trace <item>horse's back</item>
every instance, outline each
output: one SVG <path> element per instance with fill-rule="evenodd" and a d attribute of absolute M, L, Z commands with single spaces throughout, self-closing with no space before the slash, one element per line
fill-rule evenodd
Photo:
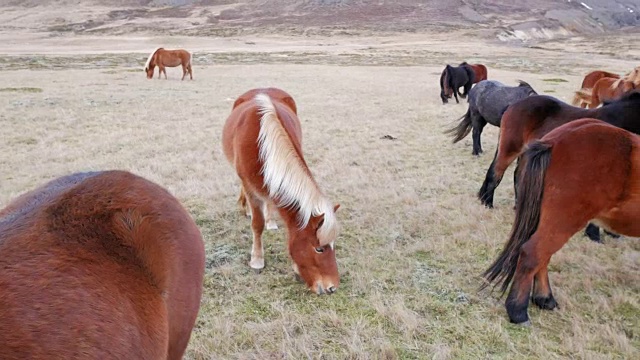
<path fill-rule="evenodd" d="M 19 198 L 0 214 L 0 285 L 0 359 L 36 358 L 51 358 L 52 354 L 65 359 L 91 358 L 112 359 L 129 358 L 152 359 L 179 358 L 185 350 L 199 307 L 204 266 L 204 251 L 201 235 L 194 222 L 178 201 L 158 185 L 126 172 L 112 171 L 95 173 L 77 174 L 55 180 Z"/>
<path fill-rule="evenodd" d="M 619 75 L 605 71 L 597 70 L 591 72 L 584 77 L 581 88 L 592 88 L 594 87 L 596 82 L 601 79 L 604 78 L 612 78 L 616 79 L 619 78 Z"/>
<path fill-rule="evenodd" d="M 257 94 L 266 94 L 276 109 L 276 113 L 282 124 L 289 134 L 294 146 L 301 152 L 302 130 L 294 108 L 290 105 L 293 101 L 292 97 L 284 91 L 272 92 L 275 96 L 271 97 L 269 93 L 257 89 L 253 89 L 240 96 L 226 121 L 222 130 L 222 147 L 227 159 L 237 168 L 240 163 L 248 165 L 253 163 L 254 167 L 260 167 L 258 152 L 258 137 L 260 130 L 261 111 L 255 98 Z M 251 98 L 247 94 L 253 95 Z"/>

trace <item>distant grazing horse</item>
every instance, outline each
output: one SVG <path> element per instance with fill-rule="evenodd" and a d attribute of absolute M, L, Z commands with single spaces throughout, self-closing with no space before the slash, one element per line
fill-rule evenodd
<path fill-rule="evenodd" d="M 586 108 L 590 101 L 591 92 L 597 81 L 603 78 L 609 78 L 618 79 L 621 77 L 617 74 L 605 71 L 597 70 L 589 73 L 584 77 L 580 90 L 576 93 L 572 103 L 574 106 L 578 106 Z M 582 94 L 586 94 L 589 96 L 587 98 Z"/>
<path fill-rule="evenodd" d="M 484 80 L 487 80 L 488 74 L 488 72 L 486 66 L 482 64 L 468 64 L 467 62 L 463 62 L 458 66 L 470 66 L 475 74 L 473 82 L 474 84 Z"/>
<path fill-rule="evenodd" d="M 19 197 L 0 212 L 0 359 L 181 359 L 186 348 L 198 313 L 202 291 L 205 258 L 203 241 L 199 230 L 189 214 L 174 197 L 158 185 L 127 172 L 108 171 L 75 174 L 59 178 Z"/>
<path fill-rule="evenodd" d="M 253 243 L 249 265 L 256 270 L 264 268 L 264 256 L 261 236 L 264 228 L 263 204 L 273 202 L 288 229 L 288 247 L 294 270 L 306 283 L 311 290 L 319 294 L 336 292 L 339 284 L 339 277 L 335 255 L 334 244 L 339 229 L 335 213 L 340 205 L 333 206 L 316 183 L 303 157 L 302 151 L 300 122 L 289 101 L 281 101 L 275 90 L 267 91 L 258 90 L 252 100 L 241 101 L 228 118 L 223 129 L 223 152 L 235 169 L 242 183 L 243 191 L 251 208 L 252 217 Z"/>
<path fill-rule="evenodd" d="M 529 324 L 528 307 L 530 299 L 540 308 L 550 310 L 558 306 L 551 289 L 548 274 L 548 266 L 551 256 L 563 247 L 571 237 L 593 219 L 612 231 L 634 237 L 640 237 L 640 197 L 640 136 L 594 119 L 580 119 L 558 127 L 539 140 L 532 143 L 524 154 L 524 165 L 518 186 L 520 195 L 517 202 L 515 219 L 509 240 L 495 262 L 483 274 L 488 281 L 482 287 L 500 281 L 503 294 L 512 284 L 505 303 L 510 322 Z"/>
<path fill-rule="evenodd" d="M 581 104 L 589 107 L 590 108 L 595 108 L 605 101 L 610 101 L 615 99 L 630 91 L 640 88 L 640 67 L 637 67 L 620 79 L 608 77 L 600 79 L 595 83 L 592 89 L 582 89 L 575 93 L 574 104 L 576 103 L 576 99 L 580 99 Z"/>
<path fill-rule="evenodd" d="M 258 88 L 250 90 L 239 96 L 234 102 L 232 110 L 234 109 L 244 102 L 251 101 L 260 93 L 264 93 L 273 99 L 287 104 L 293 112 L 297 115 L 297 106 L 291 95 L 281 89 L 271 87 L 267 88 Z M 267 230 L 273 230 L 278 229 L 277 224 L 273 218 L 275 211 L 274 204 L 271 202 L 263 202 L 263 215 L 265 219 Z M 247 216 L 251 217 L 251 208 L 247 206 L 246 196 L 243 189 L 241 188 L 238 202 L 240 206 L 245 212 Z M 299 139 L 302 139 L 302 133 L 297 134 Z"/>
<path fill-rule="evenodd" d="M 146 62 L 144 70 L 146 72 L 148 80 L 153 78 L 155 66 L 159 67 L 159 77 L 160 79 L 163 72 L 167 80 L 167 76 L 165 67 L 176 67 L 181 65 L 183 72 L 182 81 L 188 72 L 191 80 L 193 81 L 191 61 L 191 54 L 187 51 L 182 49 L 174 50 L 166 50 L 163 48 L 158 48 L 152 52 Z"/>
<path fill-rule="evenodd" d="M 513 87 L 505 85 L 497 81 L 491 80 L 484 80 L 477 84 L 471 91 L 469 97 L 469 107 L 467 113 L 459 119 L 460 123 L 455 127 L 446 132 L 454 134 L 454 143 L 458 142 L 468 135 L 473 128 L 473 155 L 478 155 L 483 152 L 481 145 L 481 134 L 484 127 L 487 123 L 500 127 L 501 117 L 508 106 L 526 97 L 537 94 L 533 88 L 527 83 L 523 81 L 519 81 L 519 86 Z"/>
<path fill-rule="evenodd" d="M 457 103 L 459 103 L 458 96 L 459 95 L 463 98 L 467 95 L 473 84 L 475 76 L 471 67 L 467 65 L 453 67 L 447 64 L 441 75 L 440 81 L 441 91 L 440 97 L 445 105 L 452 94 L 455 98 Z M 463 87 L 463 94 L 459 93 L 459 87 Z"/>
<path fill-rule="evenodd" d="M 493 207 L 494 193 L 509 165 L 520 156 L 528 143 L 541 138 L 552 130 L 566 123 L 582 118 L 595 118 L 640 135 L 640 92 L 633 92 L 627 94 L 617 101 L 609 103 L 600 108 L 588 110 L 572 106 L 550 96 L 540 95 L 526 98 L 510 106 L 503 116 L 498 144 L 494 158 L 487 172 L 486 177 L 478 194 L 482 203 L 488 207 Z M 591 224 L 587 229 L 587 234 L 593 241 L 600 241 L 599 229 Z M 516 183 L 519 165 L 514 174 L 514 183 Z"/>

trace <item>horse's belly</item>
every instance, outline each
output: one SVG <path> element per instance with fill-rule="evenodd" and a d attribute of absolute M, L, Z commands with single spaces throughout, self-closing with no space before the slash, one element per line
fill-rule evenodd
<path fill-rule="evenodd" d="M 640 237 L 640 209 L 640 194 L 634 194 L 616 207 L 598 216 L 596 223 L 599 223 L 603 227 L 616 233 L 636 237 Z"/>

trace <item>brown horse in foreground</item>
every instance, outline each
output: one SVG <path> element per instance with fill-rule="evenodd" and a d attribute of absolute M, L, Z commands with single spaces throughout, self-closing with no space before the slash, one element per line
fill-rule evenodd
<path fill-rule="evenodd" d="M 181 359 L 188 344 L 200 305 L 205 257 L 201 234 L 191 217 L 176 199 L 160 186 L 127 172 L 108 171 L 75 174 L 56 179 L 37 189 L 21 196 L 0 211 L 0 359 Z"/>
<path fill-rule="evenodd" d="M 236 171 L 242 183 L 242 189 L 251 208 L 253 237 L 250 266 L 257 270 L 264 268 L 264 254 L 261 236 L 265 225 L 264 212 L 265 204 L 273 203 L 287 227 L 289 253 L 294 263 L 292 268 L 306 283 L 311 290 L 319 294 L 336 292 L 339 284 L 339 275 L 335 256 L 334 243 L 337 237 L 338 225 L 335 213 L 339 205 L 334 207 L 318 186 L 302 155 L 301 136 L 301 126 L 297 115 L 291 105 L 292 101 L 280 100 L 290 98 L 285 92 L 275 89 L 268 91 L 257 89 L 252 99 L 239 101 L 224 125 L 222 142 L 225 155 Z"/>
<path fill-rule="evenodd" d="M 239 106 L 242 103 L 253 100 L 256 95 L 263 92 L 273 99 L 287 104 L 293 112 L 297 115 L 297 106 L 291 95 L 281 89 L 269 87 L 270 88 L 260 88 L 252 89 L 239 96 L 235 101 L 233 105 L 232 110 Z M 267 229 L 272 230 L 279 229 L 274 219 L 275 210 L 273 202 L 263 202 L 263 213 L 265 220 Z M 251 217 L 251 208 L 247 204 L 246 195 L 243 189 L 241 187 L 238 203 L 248 217 Z M 302 133 L 296 135 L 302 140 Z"/>
<path fill-rule="evenodd" d="M 152 52 L 148 58 L 144 69 L 148 79 L 152 79 L 153 77 L 155 66 L 158 66 L 159 70 L 159 77 L 160 79 L 163 72 L 167 80 L 167 76 L 165 67 L 175 67 L 182 65 L 183 74 L 182 79 L 183 81 L 187 73 L 189 74 L 191 80 L 193 81 L 191 61 L 191 54 L 187 51 L 182 49 L 174 50 L 167 50 L 163 48 L 158 48 Z"/>
<path fill-rule="evenodd" d="M 551 256 L 563 247 L 566 242 L 592 219 L 597 219 L 603 226 L 618 233 L 635 237 L 640 236 L 640 183 L 640 137 L 624 130 L 594 119 L 580 119 L 558 127 L 540 140 L 533 143 L 524 155 L 524 169 L 518 186 L 520 195 L 517 203 L 515 221 L 508 241 L 499 256 L 484 274 L 488 281 L 483 288 L 494 282 L 502 282 L 501 288 L 503 293 L 511 286 L 506 302 L 506 308 L 510 321 L 514 323 L 529 323 L 528 306 L 531 296 L 533 302 L 542 309 L 554 309 L 557 305 L 551 290 L 548 274 L 548 266 Z"/>
<path fill-rule="evenodd" d="M 572 103 L 575 106 L 579 106 L 585 108 L 589 103 L 592 90 L 597 82 L 603 78 L 609 78 L 618 79 L 621 77 L 617 74 L 600 70 L 596 70 L 587 74 L 584 78 L 581 86 L 581 90 L 576 93 Z"/>

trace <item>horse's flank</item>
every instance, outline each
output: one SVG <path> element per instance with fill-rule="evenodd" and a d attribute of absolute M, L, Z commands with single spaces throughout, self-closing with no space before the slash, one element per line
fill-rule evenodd
<path fill-rule="evenodd" d="M 276 199 L 280 207 L 297 207 L 300 224 L 300 228 L 306 227 L 311 217 L 324 215 L 324 220 L 317 233 L 319 242 L 322 246 L 333 244 L 337 235 L 337 222 L 332 204 L 323 194 L 311 176 L 310 172 L 301 155 L 290 141 L 289 135 L 278 117 L 277 110 L 268 95 L 262 94 L 256 95 L 255 100 L 261 116 L 258 142 L 260 159 L 263 163 L 262 171 L 264 178 L 264 182 L 271 198 Z"/>
<path fill-rule="evenodd" d="M 145 72 L 148 70 L 152 60 L 154 56 L 157 52 L 158 50 L 162 49 L 162 47 L 158 47 L 152 52 L 151 53 L 148 58 L 145 64 L 144 70 Z"/>

